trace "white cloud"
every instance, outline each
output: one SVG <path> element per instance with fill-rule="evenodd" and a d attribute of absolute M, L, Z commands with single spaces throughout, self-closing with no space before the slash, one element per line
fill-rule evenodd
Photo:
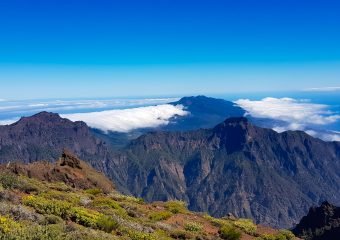
<path fill-rule="evenodd" d="M 314 88 L 308 88 L 303 90 L 305 91 L 320 92 L 329 92 L 336 91 L 340 91 L 340 87 L 316 87 Z"/>
<path fill-rule="evenodd" d="M 0 120 L 0 125 L 9 125 L 19 120 L 20 119 L 15 118 L 13 119 L 8 119 Z"/>
<path fill-rule="evenodd" d="M 107 131 L 128 132 L 135 129 L 144 128 L 152 128 L 168 124 L 170 119 L 176 115 L 183 116 L 188 114 L 188 112 L 184 110 L 182 105 L 175 106 L 168 104 L 162 104 L 162 105 L 143 107 L 119 110 L 112 110 L 97 112 L 84 113 L 66 114 L 62 115 L 62 117 L 67 118 L 73 121 L 84 121 L 91 127 Z"/>
<path fill-rule="evenodd" d="M 268 118 L 285 121 L 292 125 L 294 129 L 300 129 L 307 124 L 318 125 L 324 125 L 333 123 L 340 119 L 340 115 L 330 112 L 327 105 L 311 103 L 305 100 L 297 100 L 290 98 L 273 98 L 269 97 L 258 101 L 252 101 L 248 99 L 238 99 L 235 103 L 246 110 L 249 114 L 255 117 L 264 118 Z"/>
<path fill-rule="evenodd" d="M 121 99 L 117 98 L 113 98 L 109 99 L 80 99 L 58 100 L 20 100 L 0 101 L 0 118 L 4 119 L 8 118 L 26 116 L 30 116 L 34 114 L 39 112 L 44 111 L 54 112 L 62 114 L 80 112 L 86 112 L 101 111 L 115 109 L 122 109 L 131 108 L 161 104 L 164 104 L 178 100 L 178 98 L 125 98 Z"/>
<path fill-rule="evenodd" d="M 254 101 L 247 99 L 238 99 L 235 103 L 246 110 L 251 116 L 259 118 L 267 118 L 276 120 L 279 122 L 272 127 L 274 131 L 281 132 L 291 130 L 304 130 L 309 134 L 327 141 L 339 141 L 340 136 L 337 132 L 313 130 L 314 127 L 320 128 L 320 126 L 325 126 L 336 122 L 340 119 L 340 115 L 329 111 L 329 106 L 321 104 L 316 104 L 304 99 L 305 100 L 298 100 L 290 98 L 273 98 L 269 97 L 258 101 Z"/>
<path fill-rule="evenodd" d="M 340 141 L 340 136 L 339 132 L 334 131 L 326 132 L 320 132 L 313 130 L 306 130 L 306 133 L 314 137 L 316 137 L 322 139 L 326 141 Z"/>

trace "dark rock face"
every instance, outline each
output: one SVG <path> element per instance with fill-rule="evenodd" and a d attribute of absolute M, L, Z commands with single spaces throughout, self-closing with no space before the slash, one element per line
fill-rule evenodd
<path fill-rule="evenodd" d="M 330 199 L 334 202 L 340 203 L 340 144 L 335 142 L 331 143 L 325 142 L 298 131 L 290 131 L 279 134 L 269 129 L 260 128 L 253 125 L 244 118 L 231 118 L 211 129 L 183 132 L 161 132 L 146 134 L 134 141 L 120 154 L 109 160 L 108 166 L 116 166 L 124 172 L 123 183 L 129 191 L 149 201 L 159 200 L 180 199 L 187 201 L 190 209 L 210 213 L 216 216 L 222 216 L 230 212 L 237 217 L 254 218 L 256 222 L 277 227 L 291 227 L 300 219 L 310 206 L 326 199 Z M 108 171 L 109 175 L 114 172 L 113 168 Z"/>
<path fill-rule="evenodd" d="M 325 201 L 318 207 L 311 207 L 307 215 L 303 217 L 298 225 L 292 230 L 296 236 L 309 240 L 338 240 L 340 237 L 340 207 L 337 207 Z"/>
<path fill-rule="evenodd" d="M 31 117 L 21 119 L 17 122 L 8 126 L 0 126 L 0 163 L 19 160 L 27 163 L 40 160 L 54 161 L 59 158 L 65 148 L 69 149 L 78 156 L 90 162 L 94 166 L 99 169 L 103 168 L 102 163 L 97 159 L 105 160 L 106 156 L 109 151 L 104 141 L 98 138 L 94 137 L 89 128 L 84 122 L 74 122 L 61 118 L 58 114 L 42 112 Z"/>
<path fill-rule="evenodd" d="M 11 126 L 0 126 L 0 162 L 5 163 L 12 161 L 33 162 L 39 160 L 55 161 L 61 155 L 64 148 L 69 149 L 82 159 L 107 175 L 120 191 L 142 197 L 148 201 L 178 199 L 187 201 L 191 210 L 206 211 L 216 216 L 222 216 L 230 213 L 237 217 L 254 218 L 256 222 L 282 228 L 291 227 L 305 214 L 309 207 L 325 199 L 340 205 L 340 142 L 325 142 L 298 131 L 290 131 L 279 134 L 269 129 L 260 128 L 253 125 L 244 118 L 231 118 L 213 128 L 178 132 L 156 132 L 143 135 L 118 152 L 113 150 L 102 140 L 94 135 L 84 122 L 72 122 L 50 113 L 41 113 L 30 118 L 24 118 Z M 62 156 L 61 167 L 77 167 L 78 163 L 70 157 Z"/>

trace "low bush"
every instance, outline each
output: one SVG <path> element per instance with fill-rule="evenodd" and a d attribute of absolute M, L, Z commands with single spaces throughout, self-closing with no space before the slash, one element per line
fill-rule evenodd
<path fill-rule="evenodd" d="M 96 206 L 100 206 L 109 207 L 115 209 L 121 209 L 120 205 L 115 201 L 110 198 L 106 197 L 98 196 L 100 197 L 96 197 L 92 202 L 91 205 Z"/>
<path fill-rule="evenodd" d="M 111 217 L 107 216 L 103 215 L 105 216 L 101 216 L 97 221 L 97 224 L 98 228 L 106 232 L 110 233 L 114 230 L 118 228 L 119 224 Z"/>
<path fill-rule="evenodd" d="M 13 174 L 4 172 L 0 174 L 0 182 L 3 187 L 3 188 L 8 189 L 12 189 L 17 188 L 20 184 L 19 177 Z"/>
<path fill-rule="evenodd" d="M 7 233 L 11 232 L 12 230 L 20 228 L 20 224 L 16 222 L 10 218 L 2 216 L 0 216 L 0 233 L 4 234 Z"/>
<path fill-rule="evenodd" d="M 85 190 L 85 193 L 93 195 L 97 195 L 102 193 L 102 190 L 98 188 L 91 188 L 93 189 L 89 189 Z"/>
<path fill-rule="evenodd" d="M 182 240 L 191 239 L 193 238 L 192 234 L 187 232 L 183 230 L 172 230 L 174 231 L 170 232 L 170 237 L 174 239 L 178 239 Z"/>
<path fill-rule="evenodd" d="M 233 222 L 233 224 L 237 227 L 244 231 L 246 233 L 251 235 L 255 235 L 257 230 L 257 226 L 255 225 L 251 219 L 239 219 Z"/>
<path fill-rule="evenodd" d="M 201 232 L 203 229 L 203 225 L 199 223 L 195 222 L 190 222 L 192 223 L 187 223 L 184 225 L 184 229 L 187 231 L 194 232 Z"/>
<path fill-rule="evenodd" d="M 81 207 L 72 207 L 69 212 L 70 218 L 73 221 L 81 225 L 88 227 L 94 228 L 98 227 L 98 220 L 103 216 L 101 213 L 91 210 Z"/>
<path fill-rule="evenodd" d="M 64 222 L 62 221 L 64 220 L 59 217 L 55 215 L 47 215 L 43 216 L 45 217 L 45 223 L 48 224 L 58 224 Z"/>
<path fill-rule="evenodd" d="M 149 219 L 153 221 L 158 221 L 165 220 L 171 217 L 172 215 L 172 213 L 168 211 L 161 211 L 159 212 L 154 212 L 149 215 Z"/>
<path fill-rule="evenodd" d="M 295 236 L 291 231 L 287 230 L 280 230 L 278 234 L 280 237 L 280 239 L 287 240 L 291 240 L 295 239 Z"/>
<path fill-rule="evenodd" d="M 279 233 L 275 234 L 264 234 L 257 238 L 255 239 L 260 240 L 291 240 L 295 239 L 295 235 L 291 232 L 287 230 L 280 230 Z"/>
<path fill-rule="evenodd" d="M 165 203 L 165 208 L 174 214 L 182 213 L 186 213 L 187 211 L 187 204 L 185 202 L 181 201 L 170 201 Z"/>
<path fill-rule="evenodd" d="M 222 239 L 227 240 L 238 240 L 240 239 L 242 234 L 236 228 L 232 226 L 226 225 L 222 227 L 221 227 L 219 231 L 219 234 Z"/>
<path fill-rule="evenodd" d="M 30 196 L 23 197 L 23 203 L 26 205 L 33 207 L 38 213 L 45 214 L 51 214 L 56 215 L 64 219 L 66 219 L 69 215 L 69 211 L 72 205 L 69 202 L 57 200 L 53 200 L 47 199 L 37 196 L 29 195 Z"/>

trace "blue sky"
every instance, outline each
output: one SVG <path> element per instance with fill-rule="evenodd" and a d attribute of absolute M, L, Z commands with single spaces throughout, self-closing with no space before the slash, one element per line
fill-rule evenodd
<path fill-rule="evenodd" d="M 335 0 L 303 1 L 290 0 L 188 1 L 165 0 L 151 1 L 113 1 L 59 0 L 39 1 L 12 0 L 0 2 L 0 99 L 76 97 L 177 95 L 198 94 L 215 94 L 229 92 L 289 91 L 318 87 L 336 87 L 340 85 L 340 2 Z"/>

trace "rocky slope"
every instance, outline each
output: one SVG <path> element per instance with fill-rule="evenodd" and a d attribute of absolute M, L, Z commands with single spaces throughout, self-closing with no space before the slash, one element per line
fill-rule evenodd
<path fill-rule="evenodd" d="M 92 188 L 98 188 L 102 189 L 106 193 L 110 192 L 114 190 L 113 182 L 106 177 L 101 173 L 91 167 L 86 163 L 84 161 L 80 160 L 70 152 L 68 150 L 64 150 L 60 159 L 56 163 L 52 163 L 45 161 L 41 161 L 35 162 L 28 164 L 17 162 L 0 165 L 0 172 L 9 172 L 31 178 L 34 178 L 42 181 L 55 182 L 63 182 L 68 185 L 77 188 L 85 189 Z"/>
<path fill-rule="evenodd" d="M 290 227 L 301 218 L 311 205 L 316 204 L 321 200 L 328 199 L 336 203 L 340 203 L 340 142 L 324 142 L 299 131 L 290 131 L 279 134 L 269 129 L 260 128 L 253 125 L 245 118 L 231 118 L 211 129 L 183 132 L 159 132 L 147 134 L 134 141 L 120 154 L 109 160 L 107 166 L 116 166 L 108 171 L 109 175 L 117 169 L 124 174 L 123 183 L 130 192 L 149 201 L 160 200 L 179 199 L 187 201 L 190 209 L 197 211 L 208 212 L 216 216 L 222 216 L 229 212 L 239 217 L 253 218 L 258 222 L 277 227 Z"/>
<path fill-rule="evenodd" d="M 78 156 L 86 160 L 98 169 L 102 169 L 102 163 L 107 157 L 109 149 L 104 141 L 94 136 L 89 127 L 83 122 L 73 122 L 67 119 L 61 118 L 58 114 L 45 112 L 42 112 L 31 117 L 23 117 L 16 123 L 6 126 L 0 126 L 0 163 L 6 163 L 12 161 L 21 161 L 26 163 L 41 160 L 54 161 L 59 158 L 64 148 L 69 149 Z"/>
<path fill-rule="evenodd" d="M 32 240 L 43 239 L 74 240 L 101 240 L 105 239 L 140 240 L 201 239 L 207 240 L 238 239 L 248 240 L 255 239 L 259 240 L 272 239 L 289 240 L 295 238 L 291 232 L 284 230 L 277 230 L 253 224 L 251 220 L 230 218 L 220 219 L 212 217 L 206 214 L 199 214 L 188 211 L 184 202 L 175 201 L 167 202 L 156 202 L 148 205 L 140 199 L 118 193 L 113 188 L 108 179 L 86 164 L 69 153 L 64 153 L 60 160 L 55 164 L 49 164 L 45 162 L 37 162 L 33 164 L 0 165 L 0 239 Z"/>
<path fill-rule="evenodd" d="M 326 201 L 318 207 L 311 207 L 307 215 L 302 218 L 300 222 L 293 230 L 296 235 L 304 239 L 309 240 L 338 240 L 340 236 L 340 208 L 333 205 Z"/>

